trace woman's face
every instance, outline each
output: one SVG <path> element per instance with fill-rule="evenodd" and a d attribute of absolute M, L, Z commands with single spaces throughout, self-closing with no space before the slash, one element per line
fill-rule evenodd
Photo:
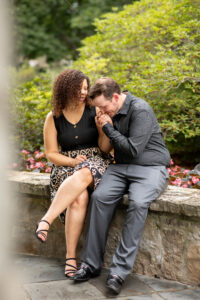
<path fill-rule="evenodd" d="M 81 96 L 80 101 L 83 102 L 84 102 L 85 99 L 88 93 L 88 86 L 87 81 L 85 78 L 82 83 L 81 90 Z"/>

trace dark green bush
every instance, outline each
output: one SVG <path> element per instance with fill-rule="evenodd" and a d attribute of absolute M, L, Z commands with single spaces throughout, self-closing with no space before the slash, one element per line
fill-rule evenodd
<path fill-rule="evenodd" d="M 57 61 L 63 58 L 68 59 L 77 57 L 77 53 L 76 48 L 79 47 L 83 38 L 94 33 L 93 20 L 97 17 L 106 12 L 111 11 L 113 6 L 118 7 L 115 9 L 122 9 L 124 4 L 132 3 L 133 0 L 88 0 L 80 1 L 72 0 L 68 1 L 64 0 L 47 0 L 43 1 L 37 0 L 32 1 L 28 0 L 12 0 L 13 7 L 14 27 L 13 33 L 16 43 L 16 51 L 18 57 L 28 59 L 35 58 L 46 55 L 48 61 Z"/>
<path fill-rule="evenodd" d="M 192 154 L 192 159 L 200 160 L 200 64 L 200 58 L 199 54 L 200 40 L 199 30 L 200 26 L 200 12 L 198 0 L 141 0 L 125 7 L 123 11 L 106 14 L 104 18 L 95 22 L 96 34 L 83 40 L 83 46 L 80 50 L 80 57 L 74 66 L 87 73 L 93 81 L 101 76 L 110 76 L 117 80 L 121 86 L 136 95 L 147 100 L 155 111 L 164 134 L 165 140 L 171 152 L 181 154 Z"/>

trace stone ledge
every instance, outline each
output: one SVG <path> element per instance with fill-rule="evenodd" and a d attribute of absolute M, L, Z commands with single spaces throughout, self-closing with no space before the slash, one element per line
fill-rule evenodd
<path fill-rule="evenodd" d="M 145 274 L 149 276 L 169 279 L 188 284 L 199 285 L 200 279 L 200 217 L 200 190 L 178 188 L 170 185 L 165 192 L 151 205 L 143 233 L 133 271 L 141 274 Z M 65 242 L 64 227 L 58 219 L 52 224 L 48 239 L 45 244 L 41 244 L 33 235 L 37 223 L 46 212 L 50 204 L 49 195 L 49 174 L 32 173 L 24 172 L 9 172 L 8 176 L 11 188 L 17 191 L 16 196 L 16 221 L 12 229 L 12 240 L 16 252 L 51 257 L 56 257 L 65 258 L 66 251 L 65 246 Z M 122 205 L 116 211 L 110 227 L 104 258 L 104 266 L 109 267 L 113 254 L 119 242 L 126 212 L 126 206 Z M 79 257 L 85 240 L 86 226 L 84 226 L 77 251 L 77 257 Z M 127 195 L 124 195 L 124 202 L 127 206 Z"/>
<path fill-rule="evenodd" d="M 155 201 L 151 204 L 150 209 L 152 211 L 165 212 L 192 217 L 200 217 L 200 190 L 196 189 L 181 188 L 172 186 L 168 186 L 167 190 Z M 48 174 L 29 172 L 24 172 L 12 171 L 8 173 L 8 178 L 12 185 L 14 191 L 26 194 L 41 196 L 45 197 L 49 197 L 50 193 L 49 188 L 49 179 L 50 175 Z M 124 200 L 124 204 L 127 204 L 127 195 L 125 195 Z"/>
<path fill-rule="evenodd" d="M 15 192 L 19 192 L 23 194 L 37 195 L 38 196 L 49 197 L 50 195 L 49 184 L 50 176 L 49 174 L 41 173 L 28 172 L 10 171 L 8 175 L 8 181 L 12 183 L 12 187 Z"/>

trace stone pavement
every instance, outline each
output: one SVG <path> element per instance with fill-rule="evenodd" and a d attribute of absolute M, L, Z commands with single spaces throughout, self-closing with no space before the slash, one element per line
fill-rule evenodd
<path fill-rule="evenodd" d="M 127 279 L 119 296 L 114 296 L 107 291 L 104 285 L 109 270 L 103 269 L 101 276 L 100 276 L 83 283 L 75 283 L 64 276 L 64 267 L 63 260 L 27 255 L 18 255 L 15 259 L 15 270 L 20 286 L 20 300 L 85 300 L 83 299 L 91 300 L 111 299 L 122 300 L 141 300 L 150 299 L 157 300 L 161 299 L 170 300 L 194 300 L 200 300 L 200 288 L 183 284 L 176 282 L 167 280 L 163 280 L 140 275 L 130 275 Z"/>

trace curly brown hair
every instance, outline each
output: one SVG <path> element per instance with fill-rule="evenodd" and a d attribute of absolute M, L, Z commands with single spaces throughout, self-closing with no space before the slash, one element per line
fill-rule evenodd
<path fill-rule="evenodd" d="M 81 87 L 84 79 L 87 79 L 88 91 L 90 87 L 90 82 L 88 77 L 82 72 L 78 70 L 74 69 L 67 69 L 59 74 L 56 79 L 54 83 L 53 90 L 53 96 L 52 100 L 53 114 L 57 117 L 58 117 L 62 114 L 62 110 L 71 103 L 76 104 L 81 95 Z M 88 95 L 86 98 L 86 105 L 88 102 Z"/>

